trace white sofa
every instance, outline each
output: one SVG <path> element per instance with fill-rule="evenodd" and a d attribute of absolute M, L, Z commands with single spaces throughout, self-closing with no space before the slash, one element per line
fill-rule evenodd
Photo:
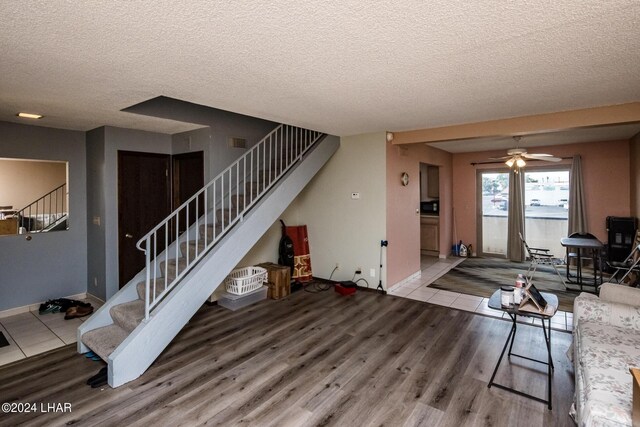
<path fill-rule="evenodd" d="M 582 292 L 574 301 L 573 352 L 573 359 L 575 371 L 575 399 L 572 414 L 579 426 L 632 426 L 632 377 L 629 371 L 630 367 L 640 367 L 640 289 L 614 284 L 603 284 L 599 296 Z"/>

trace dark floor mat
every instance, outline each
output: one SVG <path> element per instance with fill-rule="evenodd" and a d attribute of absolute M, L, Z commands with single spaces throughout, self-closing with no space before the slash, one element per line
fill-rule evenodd
<path fill-rule="evenodd" d="M 0 348 L 5 347 L 10 345 L 10 344 L 1 331 L 0 333 Z"/>

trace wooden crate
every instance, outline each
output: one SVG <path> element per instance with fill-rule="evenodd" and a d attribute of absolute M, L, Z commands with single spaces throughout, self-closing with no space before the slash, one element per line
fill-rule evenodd
<path fill-rule="evenodd" d="M 268 262 L 266 263 L 258 264 L 258 266 L 266 269 L 268 276 L 268 282 L 265 284 L 269 287 L 267 296 L 271 299 L 279 299 L 288 296 L 291 292 L 291 288 L 290 284 L 291 280 L 291 272 L 289 267 L 276 264 L 274 263 Z"/>
<path fill-rule="evenodd" d="M 0 235 L 13 235 L 18 234 L 18 218 L 7 218 L 0 220 Z"/>

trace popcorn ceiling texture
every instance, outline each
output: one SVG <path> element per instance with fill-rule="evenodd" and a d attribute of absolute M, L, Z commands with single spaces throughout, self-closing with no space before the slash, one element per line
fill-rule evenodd
<path fill-rule="evenodd" d="M 162 95 L 271 120 L 311 128 L 341 136 L 386 130 L 406 130 L 630 102 L 640 100 L 640 0 L 488 1 L 379 1 L 345 0 L 340 2 L 313 0 L 244 2 L 234 1 L 27 1 L 0 0 L 0 120 L 14 121 L 17 110 L 45 114 L 40 125 L 82 130 L 108 125 L 171 133 L 193 129 L 195 125 L 121 112 L 123 108 Z"/>

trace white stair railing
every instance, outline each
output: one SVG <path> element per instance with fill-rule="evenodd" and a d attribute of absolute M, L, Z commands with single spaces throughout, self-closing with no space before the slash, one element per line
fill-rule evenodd
<path fill-rule="evenodd" d="M 145 296 L 145 321 L 154 309 L 204 255 L 212 247 L 232 228 L 236 225 L 264 194 L 318 141 L 324 137 L 323 133 L 286 125 L 280 125 L 175 210 L 137 242 L 136 247 L 145 253 L 146 263 Z"/>

